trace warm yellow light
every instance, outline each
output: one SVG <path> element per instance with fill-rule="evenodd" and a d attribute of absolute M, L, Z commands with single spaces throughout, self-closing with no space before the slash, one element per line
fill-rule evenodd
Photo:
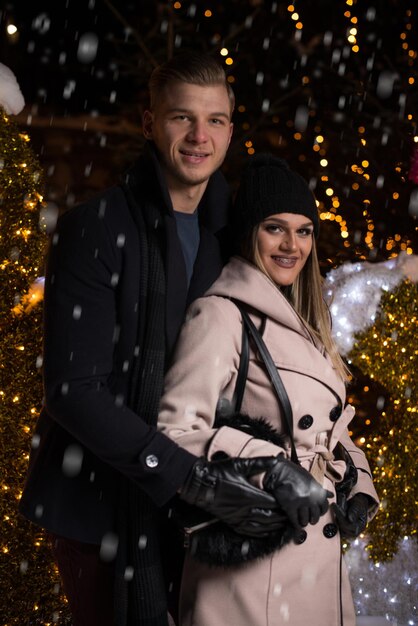
<path fill-rule="evenodd" d="M 326 195 L 331 196 L 333 195 L 334 191 L 332 188 L 327 188 L 326 191 Z"/>
<path fill-rule="evenodd" d="M 367 168 L 369 166 L 369 162 L 367 160 L 363 160 L 362 162 L 362 166 L 365 168 Z"/>
<path fill-rule="evenodd" d="M 353 47 L 352 45 L 352 51 L 356 53 L 359 52 L 359 47 L 358 45 L 354 45 Z"/>
<path fill-rule="evenodd" d="M 316 138 L 316 142 L 318 143 L 322 143 L 324 141 L 324 137 L 322 135 L 318 135 Z"/>
<path fill-rule="evenodd" d="M 17 27 L 13 24 L 9 24 L 6 29 L 8 34 L 10 35 L 14 35 L 17 31 Z"/>
<path fill-rule="evenodd" d="M 229 58 L 226 58 L 225 63 L 228 65 L 232 65 L 233 63 L 233 59 L 231 57 L 227 57 Z"/>
<path fill-rule="evenodd" d="M 227 56 L 228 54 L 229 53 L 227 48 L 223 48 L 220 50 L 220 54 L 223 56 Z"/>
<path fill-rule="evenodd" d="M 327 159 L 322 159 L 320 160 L 320 164 L 322 167 L 326 167 L 328 164 L 328 163 Z"/>
<path fill-rule="evenodd" d="M 294 21 L 298 21 L 299 19 L 299 14 L 295 12 L 294 12 L 291 17 Z"/>

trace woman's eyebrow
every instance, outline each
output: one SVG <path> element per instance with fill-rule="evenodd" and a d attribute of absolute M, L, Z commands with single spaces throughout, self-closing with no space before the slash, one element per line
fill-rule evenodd
<path fill-rule="evenodd" d="M 274 222 L 285 225 L 289 225 L 289 221 L 282 219 L 273 217 L 269 217 L 264 220 L 266 223 L 267 221 Z M 313 222 L 312 221 L 308 221 L 308 222 L 302 224 L 297 227 L 299 228 L 313 226 Z"/>

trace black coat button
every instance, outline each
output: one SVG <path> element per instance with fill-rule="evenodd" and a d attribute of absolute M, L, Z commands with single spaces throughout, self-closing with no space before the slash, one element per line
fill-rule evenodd
<path fill-rule="evenodd" d="M 295 545 L 296 544 L 300 544 L 304 543 L 307 537 L 307 533 L 305 530 L 301 529 L 296 535 L 294 538 Z"/>
<path fill-rule="evenodd" d="M 334 422 L 338 420 L 338 419 L 341 415 L 341 407 L 342 406 L 338 405 L 334 407 L 333 407 L 330 412 L 329 415 L 330 420 Z"/>
<path fill-rule="evenodd" d="M 335 536 L 337 534 L 338 530 L 337 525 L 333 523 L 329 523 L 325 525 L 323 529 L 323 533 L 326 538 L 331 538 Z"/>
<path fill-rule="evenodd" d="M 305 430 L 308 429 L 312 426 L 313 422 L 314 421 L 312 416 L 308 414 L 303 416 L 299 419 L 298 425 L 301 429 Z"/>

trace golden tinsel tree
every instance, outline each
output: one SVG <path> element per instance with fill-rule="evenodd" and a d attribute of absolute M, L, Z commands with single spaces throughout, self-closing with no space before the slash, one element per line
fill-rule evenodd
<path fill-rule="evenodd" d="M 41 168 L 31 148 L 29 137 L 22 132 L 0 105 L 0 253 L 1 275 L 0 322 L 1 331 L 0 350 L 1 383 L 0 388 L 1 409 L 0 422 L 1 523 L 0 558 L 0 612 L 2 626 L 29 624 L 43 625 L 57 623 L 65 603 L 60 591 L 59 580 L 43 531 L 26 521 L 19 513 L 17 508 L 27 469 L 32 430 L 42 402 L 41 357 L 42 281 L 44 260 L 48 237 L 42 224 L 43 202 L 43 177 Z"/>
<path fill-rule="evenodd" d="M 418 540 L 418 465 L 417 461 L 418 441 L 418 402 L 417 389 L 418 345 L 418 285 L 405 280 L 395 289 L 382 295 L 379 314 L 373 326 L 356 336 L 356 341 L 350 355 L 351 362 L 372 379 L 379 382 L 388 391 L 377 434 L 367 445 L 369 459 L 373 460 L 375 485 L 382 502 L 381 510 L 368 527 L 370 553 L 375 561 L 384 561 L 390 559 L 396 554 L 400 540 L 406 535 Z"/>

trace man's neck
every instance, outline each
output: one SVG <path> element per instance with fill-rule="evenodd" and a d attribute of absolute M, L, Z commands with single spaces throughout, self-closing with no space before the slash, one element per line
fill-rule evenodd
<path fill-rule="evenodd" d="M 193 214 L 196 210 L 207 187 L 207 182 L 185 189 L 173 189 L 169 187 L 168 190 L 172 203 L 173 209 L 178 212 Z"/>

